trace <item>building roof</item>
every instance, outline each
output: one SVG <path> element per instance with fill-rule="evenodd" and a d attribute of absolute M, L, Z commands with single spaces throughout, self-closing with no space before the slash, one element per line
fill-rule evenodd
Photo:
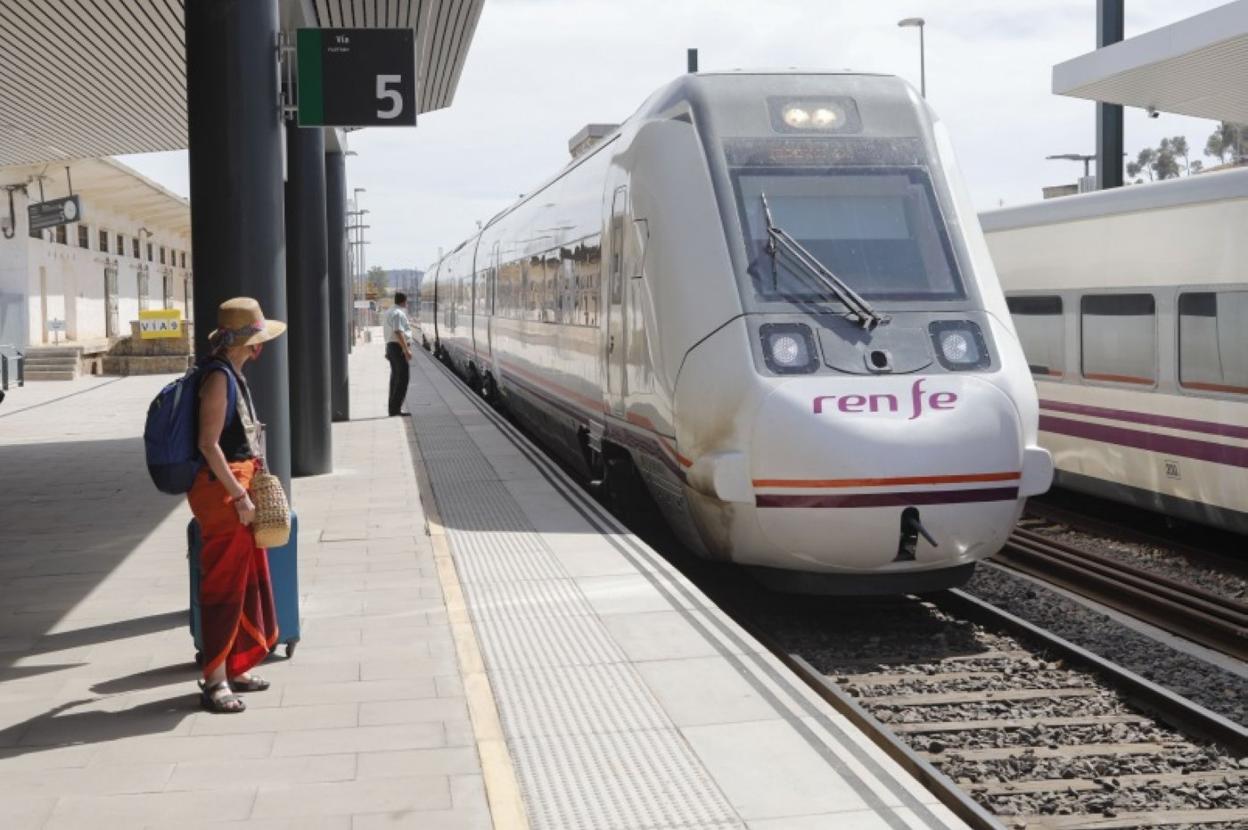
<path fill-rule="evenodd" d="M 0 166 L 179 149 L 187 147 L 184 0 L 145 0 L 136 3 L 111 0 L 0 0 Z M 417 44 L 419 112 L 450 106 L 485 0 L 390 0 L 386 3 L 339 0 L 279 0 L 284 30 L 306 27 L 359 28 L 415 28 Z"/>
<path fill-rule="evenodd" d="M 1074 97 L 1217 120 L 1248 122 L 1248 86 L 1243 82 L 1248 75 L 1248 0 L 1237 1 L 1063 62 L 1053 67 L 1052 84 L 1053 93 Z"/>
<path fill-rule="evenodd" d="M 91 211 L 98 204 L 108 210 L 126 215 L 143 224 L 189 237 L 191 230 L 189 201 L 113 158 L 77 160 L 69 164 L 74 193 L 81 196 L 85 219 L 88 224 L 96 222 Z M 28 195 L 33 202 L 39 198 L 38 175 L 45 175 L 44 196 L 50 199 L 68 195 L 64 167 L 39 164 L 14 167 L 0 168 L 0 186 L 26 183 Z"/>

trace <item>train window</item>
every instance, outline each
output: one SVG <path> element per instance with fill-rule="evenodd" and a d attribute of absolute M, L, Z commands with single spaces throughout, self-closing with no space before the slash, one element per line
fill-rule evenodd
<path fill-rule="evenodd" d="M 1178 302 L 1179 326 L 1179 377 L 1181 386 L 1186 389 L 1208 392 L 1248 395 L 1248 364 L 1243 357 L 1248 354 L 1248 329 L 1243 323 L 1248 312 L 1248 291 L 1198 292 L 1180 294 Z"/>
<path fill-rule="evenodd" d="M 1011 296 L 1006 299 L 1032 374 L 1038 378 L 1061 378 L 1065 370 L 1063 302 L 1060 296 Z"/>
<path fill-rule="evenodd" d="M 1150 294 L 1106 294 L 1102 295 L 1087 295 L 1081 298 L 1082 371 L 1085 379 L 1146 386 L 1153 386 L 1156 381 L 1156 357 L 1157 343 L 1155 298 Z"/>
<path fill-rule="evenodd" d="M 749 270 L 758 294 L 766 300 L 831 300 L 829 289 L 802 269 L 788 268 L 767 252 L 768 230 L 762 201 L 765 195 L 775 225 L 787 232 L 824 265 L 866 298 L 903 300 L 962 299 L 965 295 L 948 237 L 928 175 L 922 169 L 779 169 L 754 170 L 744 168 L 733 172 L 750 260 Z"/>

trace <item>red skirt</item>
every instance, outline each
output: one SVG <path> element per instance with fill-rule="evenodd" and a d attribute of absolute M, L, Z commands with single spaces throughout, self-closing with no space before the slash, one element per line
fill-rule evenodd
<path fill-rule="evenodd" d="M 200 526 L 203 541 L 200 560 L 200 602 L 204 676 L 208 677 L 224 663 L 229 678 L 243 674 L 263 661 L 278 641 L 278 629 L 266 549 L 257 547 L 251 528 L 242 524 L 223 484 L 213 478 L 206 467 L 199 474 L 188 496 L 191 509 Z M 230 469 L 243 487 L 248 489 L 257 468 L 257 461 L 230 462 Z"/>

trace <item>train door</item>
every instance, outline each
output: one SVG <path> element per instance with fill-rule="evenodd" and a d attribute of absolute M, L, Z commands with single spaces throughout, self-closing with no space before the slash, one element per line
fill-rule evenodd
<path fill-rule="evenodd" d="M 627 200 L 627 186 L 620 186 L 614 191 L 610 218 L 607 299 L 607 384 L 608 409 L 611 413 L 620 416 L 624 415 L 624 376 L 626 353 L 623 290 L 624 231 Z"/>

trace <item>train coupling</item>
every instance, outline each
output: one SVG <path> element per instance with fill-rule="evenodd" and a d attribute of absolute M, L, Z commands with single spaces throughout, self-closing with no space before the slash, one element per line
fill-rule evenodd
<path fill-rule="evenodd" d="M 898 551 L 894 561 L 914 561 L 916 557 L 917 542 L 920 536 L 933 547 L 938 547 L 937 541 L 923 525 L 921 521 L 918 509 L 914 507 L 907 507 L 901 515 Z"/>

